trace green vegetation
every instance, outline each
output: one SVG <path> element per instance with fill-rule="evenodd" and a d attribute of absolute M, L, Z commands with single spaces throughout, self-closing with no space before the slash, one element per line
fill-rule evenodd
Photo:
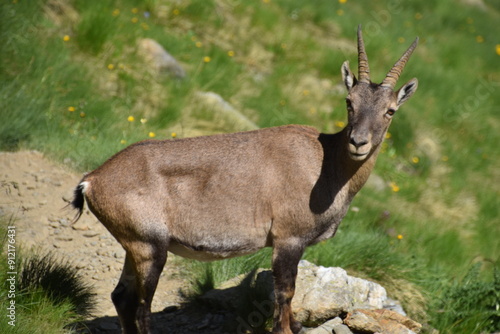
<path fill-rule="evenodd" d="M 310 124 L 325 132 L 337 132 L 345 123 L 344 91 L 341 86 L 340 66 L 347 58 L 355 68 L 355 28 L 362 22 L 374 81 L 379 81 L 417 34 L 421 41 L 399 84 L 417 76 L 420 88 L 415 96 L 397 114 L 375 170 L 381 184 L 364 188 L 356 199 L 336 238 L 309 249 L 304 257 L 321 265 L 335 265 L 381 282 L 418 320 L 427 322 L 444 333 L 498 331 L 498 305 L 494 315 L 483 311 L 494 304 L 464 303 L 457 296 L 479 296 L 488 289 L 498 295 L 498 283 L 492 273 L 499 265 L 500 243 L 499 218 L 500 196 L 498 164 L 500 85 L 499 5 L 493 0 L 480 2 L 486 9 L 459 1 L 325 1 L 306 2 L 297 0 L 207 1 L 114 0 L 112 8 L 96 0 L 78 1 L 11 1 L 0 4 L 0 44 L 3 50 L 0 65 L 0 150 L 37 149 L 62 162 L 65 158 L 76 170 L 91 170 L 125 145 L 150 137 L 167 138 L 238 130 L 233 127 L 221 128 L 209 110 L 193 113 L 195 92 L 212 90 L 231 103 L 246 117 L 262 127 L 293 123 Z M 180 80 L 152 72 L 136 50 L 140 38 L 154 38 L 186 68 L 187 78 Z M 258 265 L 270 266 L 267 256 L 257 255 L 247 268 L 241 258 L 192 268 L 200 274 L 198 284 L 207 288 Z M 466 314 L 468 321 L 457 324 L 458 315 Z"/>
<path fill-rule="evenodd" d="M 0 244 L 2 248 L 0 267 L 0 277 L 3 287 L 0 291 L 0 308 L 5 311 L 4 318 L 0 323 L 0 332 L 22 334 L 68 333 L 73 331 L 79 323 L 92 314 L 94 303 L 94 295 L 90 287 L 84 283 L 77 274 L 77 270 L 68 263 L 62 261 L 52 254 L 41 255 L 36 253 L 28 253 L 15 244 L 15 251 L 8 247 L 10 238 L 4 221 L 2 221 L 0 228 L 1 237 Z M 8 256 L 7 252 L 15 257 Z M 8 257 L 12 262 L 7 261 Z M 11 265 L 15 266 L 14 270 Z"/>
<path fill-rule="evenodd" d="M 500 291 L 500 271 L 498 266 L 493 273 L 491 282 L 485 283 L 479 279 L 480 266 L 476 264 L 470 270 L 464 278 L 459 282 L 454 282 L 449 286 L 447 286 L 443 294 L 443 298 L 438 302 L 438 306 L 443 315 L 436 318 L 436 325 L 440 328 L 446 328 L 446 331 L 452 333 L 473 333 L 496 332 L 500 326 L 500 315 L 499 311 Z"/>

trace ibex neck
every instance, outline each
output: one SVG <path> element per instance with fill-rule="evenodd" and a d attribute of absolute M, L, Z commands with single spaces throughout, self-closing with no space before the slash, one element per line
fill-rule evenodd
<path fill-rule="evenodd" d="M 343 166 L 339 170 L 337 175 L 341 178 L 344 178 L 346 183 L 348 184 L 350 196 L 354 196 L 363 186 L 366 182 L 374 167 L 381 146 L 374 147 L 372 151 L 367 158 L 361 161 L 355 161 L 349 156 L 348 147 L 348 139 L 347 130 L 344 130 L 339 133 L 340 137 L 340 147 L 336 147 L 337 155 L 337 166 Z"/>
<path fill-rule="evenodd" d="M 367 180 L 374 166 L 378 149 L 371 153 L 369 157 L 363 161 L 355 161 L 349 156 L 348 149 L 347 129 L 335 134 L 321 134 L 318 139 L 322 146 L 323 150 L 323 158 L 321 172 L 319 177 L 311 193 L 310 207 L 312 211 L 317 214 L 323 214 L 329 211 L 333 206 L 335 210 L 345 211 L 356 193 L 360 190 Z"/>

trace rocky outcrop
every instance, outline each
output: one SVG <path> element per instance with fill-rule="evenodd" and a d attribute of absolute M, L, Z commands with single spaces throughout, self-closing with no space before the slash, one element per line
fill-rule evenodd
<path fill-rule="evenodd" d="M 295 313 L 297 320 L 308 326 L 318 325 L 343 313 L 349 312 L 357 308 L 379 309 L 383 308 L 384 304 L 387 300 L 387 294 L 385 289 L 378 284 L 362 279 L 347 275 L 347 272 L 341 268 L 329 268 L 317 266 L 304 260 L 299 265 L 299 272 L 296 284 L 296 293 L 292 303 L 292 307 Z"/>
<path fill-rule="evenodd" d="M 296 319 L 308 327 L 314 327 L 306 333 L 317 334 L 329 333 L 344 334 L 363 333 L 404 334 L 414 334 L 420 331 L 421 325 L 406 317 L 401 307 L 397 301 L 388 299 L 386 291 L 381 285 L 370 281 L 350 276 L 341 268 L 329 268 L 317 266 L 304 260 L 299 264 L 295 295 L 292 304 Z M 273 291 L 272 272 L 268 270 L 260 270 L 252 276 L 244 275 L 235 278 L 223 284 L 220 289 L 215 289 L 202 296 L 202 300 L 213 306 L 231 310 L 238 310 L 242 301 L 249 301 L 243 297 L 246 288 L 253 287 L 259 290 L 259 294 L 267 299 L 252 303 L 258 306 L 259 311 L 252 312 L 249 317 L 256 318 L 256 312 L 266 313 L 258 316 L 261 318 L 272 315 Z M 399 313 L 392 310 L 400 310 Z"/>

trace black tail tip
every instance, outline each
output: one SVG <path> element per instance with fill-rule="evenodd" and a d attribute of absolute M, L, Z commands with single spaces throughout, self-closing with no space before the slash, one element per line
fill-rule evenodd
<path fill-rule="evenodd" d="M 83 212 L 84 204 L 85 201 L 83 192 L 84 186 L 84 185 L 80 183 L 75 189 L 74 191 L 74 195 L 73 199 L 70 203 L 71 206 L 78 211 L 73 221 L 74 222 L 76 222 L 81 216 Z"/>

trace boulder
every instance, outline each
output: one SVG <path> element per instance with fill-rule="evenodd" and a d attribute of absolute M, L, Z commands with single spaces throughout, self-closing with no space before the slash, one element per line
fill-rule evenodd
<path fill-rule="evenodd" d="M 232 129 L 236 131 L 245 131 L 258 129 L 258 126 L 225 100 L 218 94 L 213 92 L 197 91 L 193 97 L 193 102 L 196 107 L 196 111 L 193 111 L 192 116 L 199 120 L 202 119 L 206 119 L 213 123 L 228 129 Z"/>
<path fill-rule="evenodd" d="M 365 309 L 381 309 L 387 299 L 387 294 L 385 289 L 380 285 L 370 281 L 350 276 L 341 268 L 326 268 L 321 266 L 317 266 L 302 259 L 299 265 L 298 275 L 296 285 L 296 292 L 292 304 L 296 319 L 307 326 L 316 326 L 343 313 L 350 312 L 358 308 Z"/>
<path fill-rule="evenodd" d="M 173 77 L 181 79 L 185 77 L 185 73 L 184 69 L 180 66 L 176 59 L 162 47 L 159 43 L 152 39 L 148 38 L 138 40 L 138 54 L 142 56 L 146 63 L 148 63 L 152 70 L 159 74 L 165 73 Z"/>
<path fill-rule="evenodd" d="M 350 329 L 364 333 L 404 334 L 415 334 L 420 332 L 422 325 L 394 311 L 382 309 L 371 310 L 363 309 L 358 309 L 349 313 L 344 322 Z"/>

